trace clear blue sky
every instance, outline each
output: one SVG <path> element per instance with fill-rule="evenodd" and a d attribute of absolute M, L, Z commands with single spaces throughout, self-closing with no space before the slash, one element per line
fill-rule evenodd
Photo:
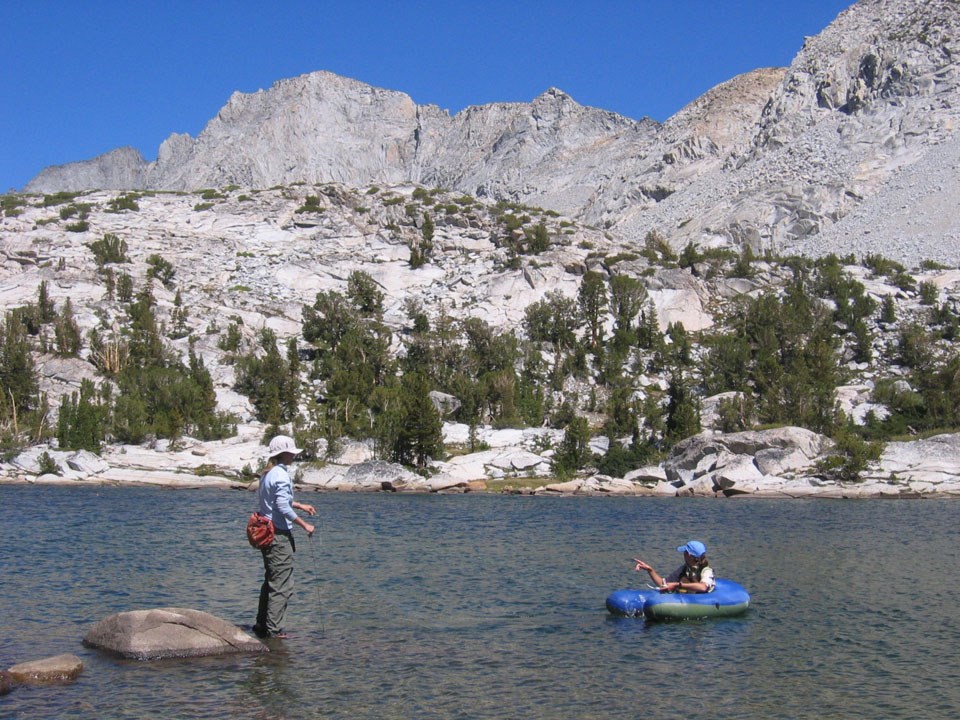
<path fill-rule="evenodd" d="M 853 0 L 281 0 L 275 3 L 256 0 L 0 0 L 0 192 L 21 187 L 45 166 L 86 159 L 121 146 L 134 146 L 149 160 L 155 159 L 159 144 L 174 131 L 197 135 L 235 91 L 249 92 L 269 88 L 276 80 L 324 69 L 380 87 L 403 91 L 420 104 L 431 103 L 455 112 L 467 106 L 499 101 L 529 101 L 549 87 L 559 87 L 580 103 L 609 110 L 637 119 L 646 116 L 662 121 L 718 83 L 759 67 L 789 65 L 805 38 L 824 29 Z"/>

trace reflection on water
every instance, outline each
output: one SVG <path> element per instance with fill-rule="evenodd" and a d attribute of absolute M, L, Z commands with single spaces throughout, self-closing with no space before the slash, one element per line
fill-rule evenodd
<path fill-rule="evenodd" d="M 486 496 L 310 495 L 321 514 L 318 536 L 297 546 L 297 591 L 287 620 L 297 636 L 276 645 L 271 655 L 141 663 L 112 659 L 79 645 L 90 624 L 113 612 L 166 605 L 199 608 L 241 625 L 253 622 L 262 567 L 258 554 L 245 544 L 244 523 L 252 501 L 245 492 L 0 486 L 6 517 L 16 519 L 21 532 L 0 545 L 0 667 L 69 651 L 80 656 L 87 667 L 75 685 L 52 688 L 20 688 L 0 701 L 0 717 L 383 718 L 559 718 L 664 717 L 686 709 L 718 718 L 953 718 L 960 714 L 960 650 L 954 577 L 959 566 L 956 502 L 730 501 L 639 498 L 527 498 Z M 640 554 L 664 572 L 680 561 L 676 546 L 693 536 L 706 542 L 718 575 L 738 580 L 752 592 L 752 610 L 738 619 L 653 624 L 608 616 L 603 599 L 615 588 L 643 585 L 629 559 Z"/>

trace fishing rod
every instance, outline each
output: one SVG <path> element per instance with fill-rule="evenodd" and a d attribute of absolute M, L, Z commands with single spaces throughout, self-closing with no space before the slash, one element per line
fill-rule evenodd
<path fill-rule="evenodd" d="M 322 598 L 321 595 L 319 568 L 314 550 L 313 534 L 309 534 L 308 538 L 314 573 L 315 580 L 314 581 L 317 596 L 318 610 L 320 615 L 321 627 L 321 634 L 325 638 L 325 622 Z M 319 529 L 315 527 L 315 534 L 319 535 Z"/>

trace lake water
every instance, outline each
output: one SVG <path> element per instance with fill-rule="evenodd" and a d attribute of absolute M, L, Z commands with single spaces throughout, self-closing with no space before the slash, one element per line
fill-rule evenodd
<path fill-rule="evenodd" d="M 709 500 L 644 498 L 544 498 L 471 495 L 299 494 L 319 510 L 318 534 L 298 542 L 295 596 L 288 611 L 288 629 L 297 634 L 270 654 L 151 662 L 121 661 L 82 647 L 81 638 L 93 623 L 114 612 L 164 606 L 196 607 L 241 625 L 253 622 L 262 570 L 259 554 L 244 543 L 244 524 L 254 499 L 242 491 L 0 486 L 7 531 L 0 547 L 0 666 L 73 652 L 86 664 L 79 681 L 63 687 L 19 688 L 0 700 L 2 718 L 660 718 L 690 715 L 717 718 L 955 718 L 960 716 L 960 609 L 957 597 L 960 505 L 954 501 Z M 634 572 L 629 558 L 640 556 L 665 573 L 681 562 L 676 547 L 692 537 L 705 541 L 718 576 L 736 579 L 752 593 L 751 610 L 741 618 L 656 624 L 609 616 L 603 602 L 612 589 L 643 586 L 647 575 Z"/>

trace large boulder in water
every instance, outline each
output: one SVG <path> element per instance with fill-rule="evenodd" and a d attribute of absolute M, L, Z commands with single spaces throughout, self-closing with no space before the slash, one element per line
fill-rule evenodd
<path fill-rule="evenodd" d="M 122 657 L 141 660 L 200 656 L 250 652 L 270 652 L 265 645 L 236 626 L 205 612 L 180 608 L 161 608 L 117 613 L 102 620 L 93 627 L 83 639 L 84 645 L 113 653 Z"/>

